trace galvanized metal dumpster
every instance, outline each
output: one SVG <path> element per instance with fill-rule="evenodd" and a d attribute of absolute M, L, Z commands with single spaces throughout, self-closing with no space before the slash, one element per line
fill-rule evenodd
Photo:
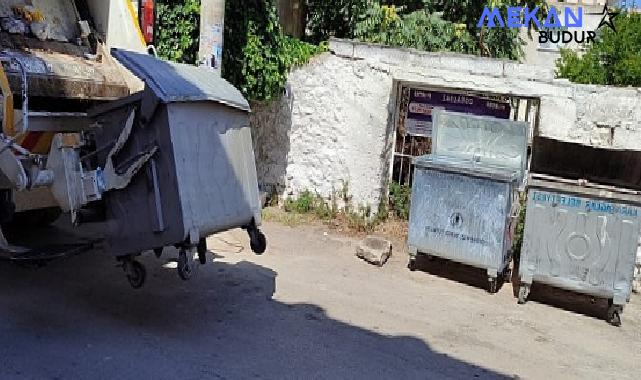
<path fill-rule="evenodd" d="M 248 230 L 253 251 L 261 254 L 265 249 L 265 238 L 258 229 L 261 223 L 261 208 L 249 120 L 249 106 L 238 90 L 212 72 L 205 69 L 165 62 L 146 55 L 116 50 L 113 54 L 119 61 L 143 80 L 146 85 L 145 91 L 123 100 L 98 107 L 90 112 L 98 127 L 94 131 L 98 147 L 111 147 L 120 140 L 127 141 L 115 155 L 111 156 L 108 149 L 99 150 L 97 160 L 107 167 L 113 165 L 116 173 L 125 172 L 133 160 L 150 152 L 152 156 L 138 174 L 119 190 L 105 193 L 105 208 L 107 223 L 105 248 L 118 256 L 133 255 L 142 251 L 170 246 L 180 246 L 179 273 L 185 280 L 190 274 L 191 250 L 198 247 L 200 253 L 205 236 L 230 229 L 242 227 Z"/>
<path fill-rule="evenodd" d="M 533 282 L 538 282 L 572 291 L 611 300 L 607 318 L 609 322 L 616 325 L 621 323 L 620 314 L 631 295 L 641 218 L 641 192 L 545 175 L 533 174 L 529 182 L 528 202 L 524 238 L 520 262 L 520 280 L 519 303 L 526 303 Z"/>
<path fill-rule="evenodd" d="M 508 275 L 514 229 L 519 208 L 518 190 L 523 181 L 526 163 L 527 135 L 527 123 L 442 111 L 436 111 L 434 119 L 434 154 L 422 157 L 415 161 L 415 173 L 413 182 L 408 242 L 410 257 L 410 269 L 415 269 L 416 257 L 420 254 L 440 257 L 487 270 L 490 292 L 497 292 L 499 278 Z"/>

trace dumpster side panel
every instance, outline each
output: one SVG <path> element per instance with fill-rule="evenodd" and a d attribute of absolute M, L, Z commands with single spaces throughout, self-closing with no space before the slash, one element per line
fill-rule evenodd
<path fill-rule="evenodd" d="M 416 167 L 413 187 L 408 245 L 419 252 L 445 258 L 492 271 L 502 272 L 507 262 L 507 226 L 511 204 L 511 185 L 507 183 L 426 168 Z"/>
<path fill-rule="evenodd" d="M 555 190 L 539 189 L 531 189 L 529 193 L 524 240 L 520 266 L 521 278 L 525 283 L 540 282 L 595 296 L 610 298 L 624 302 L 630 294 L 633 276 L 637 242 L 639 235 L 641 210 L 637 207 L 620 203 L 576 196 Z"/>
<path fill-rule="evenodd" d="M 158 146 L 158 153 L 134 177 L 126 189 L 105 193 L 107 223 L 107 251 L 115 255 L 131 254 L 159 247 L 167 246 L 182 242 L 187 236 L 188 232 L 185 228 L 180 203 L 173 146 L 168 125 L 169 121 L 166 106 L 161 106 L 152 124 L 145 128 L 135 123 L 130 139 L 116 158 L 116 167 L 128 161 L 151 144 Z M 125 107 L 103 115 L 99 119 L 104 126 L 96 135 L 99 146 L 110 146 L 119 135 L 131 111 L 131 107 Z M 106 158 L 107 150 L 103 150 L 100 155 L 102 163 Z"/>
<path fill-rule="evenodd" d="M 261 213 L 254 154 L 248 116 L 246 112 L 211 102 L 199 102 L 197 103 L 173 103 L 168 105 L 170 118 L 170 128 L 174 147 L 180 197 L 185 226 L 188 231 L 196 228 L 201 237 L 228 229 L 246 226 L 254 219 L 260 224 Z"/>

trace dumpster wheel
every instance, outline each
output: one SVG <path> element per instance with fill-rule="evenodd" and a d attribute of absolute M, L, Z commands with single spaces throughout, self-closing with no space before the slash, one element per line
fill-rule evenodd
<path fill-rule="evenodd" d="M 621 319 L 621 315 L 623 307 L 619 305 L 614 305 L 610 300 L 610 305 L 608 309 L 607 315 L 607 319 L 608 323 L 614 326 L 619 327 L 620 327 L 622 323 Z"/>
<path fill-rule="evenodd" d="M 144 266 L 139 262 L 135 260 L 131 260 L 125 263 L 125 270 L 127 279 L 132 287 L 135 289 L 139 289 L 143 287 L 145 283 L 146 279 L 146 270 Z"/>
<path fill-rule="evenodd" d="M 206 238 L 202 238 L 199 242 L 197 247 L 197 251 L 200 264 L 204 265 L 207 264 L 207 247 Z"/>
<path fill-rule="evenodd" d="M 181 248 L 179 253 L 177 269 L 179 277 L 183 280 L 187 281 L 191 279 L 193 275 L 193 270 L 190 259 L 188 256 L 188 254 L 194 255 L 191 249 Z"/>
<path fill-rule="evenodd" d="M 494 294 L 498 293 L 499 286 L 499 282 L 498 278 L 489 278 L 488 283 L 488 291 L 490 294 Z"/>
<path fill-rule="evenodd" d="M 248 232 L 250 239 L 250 247 L 253 252 L 258 255 L 262 255 L 266 250 L 267 246 L 267 242 L 266 237 L 258 228 L 254 227 L 249 229 Z"/>

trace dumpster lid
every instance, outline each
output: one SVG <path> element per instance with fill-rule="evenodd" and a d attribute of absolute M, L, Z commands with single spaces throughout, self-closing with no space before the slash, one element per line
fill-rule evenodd
<path fill-rule="evenodd" d="M 584 180 L 594 183 L 628 189 L 641 190 L 641 151 L 601 148 L 536 136 L 533 142 L 531 173 L 560 177 L 570 180 Z"/>
<path fill-rule="evenodd" d="M 527 160 L 528 123 L 513 121 L 486 116 L 479 116 L 442 110 L 435 110 L 434 115 L 433 146 L 432 150 L 435 156 L 445 156 L 464 161 L 468 161 L 496 168 L 502 168 L 516 172 L 519 182 L 523 181 L 525 175 Z"/>
<path fill-rule="evenodd" d="M 416 158 L 414 161 L 415 166 L 425 168 L 477 177 L 491 179 L 503 182 L 511 182 L 516 181 L 520 178 L 518 171 L 510 168 L 495 166 L 482 162 L 478 162 L 467 160 L 462 160 L 458 158 L 449 156 L 441 156 L 432 154 Z"/>
<path fill-rule="evenodd" d="M 183 64 L 173 63 L 156 58 L 152 56 L 122 49 L 112 49 L 112 54 L 118 61 L 142 80 L 159 98 L 163 103 L 207 101 L 211 101 L 249 112 L 250 106 L 239 90 L 207 68 Z"/>

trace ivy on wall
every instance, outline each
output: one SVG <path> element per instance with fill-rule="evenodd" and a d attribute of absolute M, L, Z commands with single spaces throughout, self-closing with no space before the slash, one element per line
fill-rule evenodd
<path fill-rule="evenodd" d="M 289 71 L 294 67 L 305 63 L 314 55 L 327 49 L 323 46 L 316 46 L 284 35 L 281 29 L 274 0 L 240 0 L 226 2 L 225 19 L 225 45 L 223 57 L 223 77 L 229 81 L 242 91 L 245 96 L 252 100 L 269 100 L 277 96 L 283 91 Z"/>
<path fill-rule="evenodd" d="M 156 8 L 157 14 L 157 26 L 156 46 L 158 55 L 162 58 L 176 62 L 194 64 L 198 61 L 199 40 L 200 34 L 199 30 L 200 26 L 200 0 L 157 0 Z"/>

